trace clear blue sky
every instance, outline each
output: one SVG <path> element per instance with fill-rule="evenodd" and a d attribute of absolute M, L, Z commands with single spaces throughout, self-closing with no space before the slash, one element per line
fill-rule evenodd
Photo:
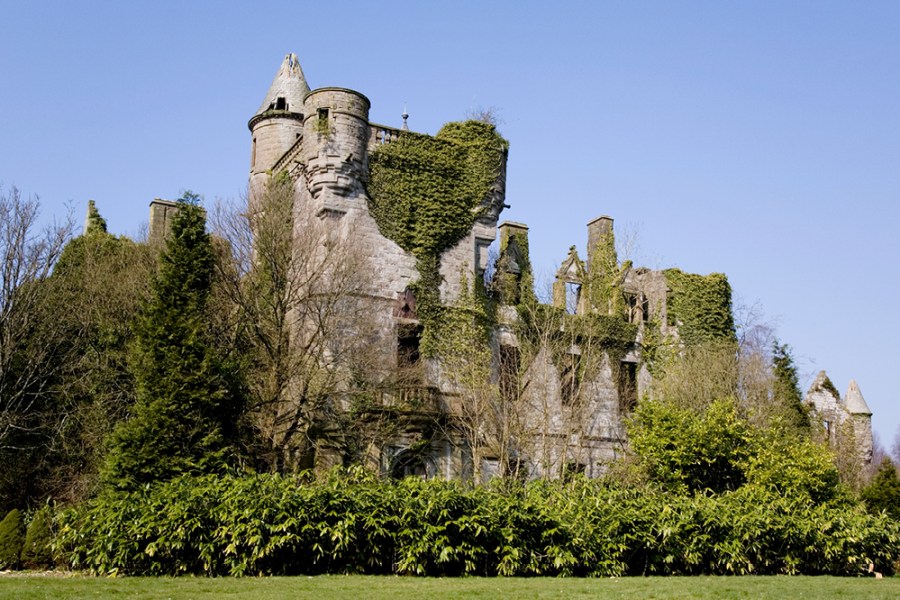
<path fill-rule="evenodd" d="M 900 422 L 897 379 L 900 368 L 897 264 L 900 249 L 900 2 L 522 2 L 279 2 L 33 2 L 2 0 L 0 4 L 0 181 L 41 197 L 46 215 L 63 215 L 69 202 L 81 220 L 88 199 L 94 199 L 115 233 L 137 233 L 153 197 L 175 198 L 186 187 L 213 199 L 240 196 L 248 176 L 250 139 L 246 123 L 258 107 L 285 53 L 296 51 L 311 85 L 355 88 L 372 99 L 371 120 L 397 126 L 405 102 L 411 129 L 430 133 L 478 106 L 499 108 L 502 132 L 511 142 L 505 218 L 530 224 L 532 255 L 539 271 L 550 274 L 573 243 L 584 251 L 587 221 L 603 213 L 615 217 L 618 231 L 637 231 L 640 263 L 703 273 L 725 271 L 742 302 L 758 302 L 796 353 L 806 389 L 818 369 L 826 369 L 842 393 L 854 377 L 875 414 L 874 427 L 888 447 Z"/>

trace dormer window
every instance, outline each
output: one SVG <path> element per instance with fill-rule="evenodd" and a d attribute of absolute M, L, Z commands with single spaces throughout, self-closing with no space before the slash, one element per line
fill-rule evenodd
<path fill-rule="evenodd" d="M 287 110 L 287 103 L 285 98 L 283 97 L 278 97 L 276 100 L 275 105 L 275 109 L 278 110 Z"/>

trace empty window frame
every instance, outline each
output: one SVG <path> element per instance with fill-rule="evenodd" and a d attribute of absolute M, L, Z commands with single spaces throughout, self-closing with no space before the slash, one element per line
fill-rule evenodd
<path fill-rule="evenodd" d="M 632 412 L 637 404 L 637 364 L 633 362 L 624 362 L 620 362 L 618 387 L 619 405 L 620 413 L 624 414 Z"/>

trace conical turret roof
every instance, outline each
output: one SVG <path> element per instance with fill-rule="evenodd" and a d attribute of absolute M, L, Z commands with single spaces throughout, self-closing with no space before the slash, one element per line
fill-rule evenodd
<path fill-rule="evenodd" d="M 850 380 L 845 402 L 846 409 L 850 414 L 871 415 L 872 413 L 864 399 L 855 380 Z"/>
<path fill-rule="evenodd" d="M 285 58 L 269 89 L 267 94 L 256 115 L 258 115 L 273 109 L 286 110 L 291 112 L 300 113 L 304 97 L 310 90 L 296 55 L 290 52 Z M 278 101 L 279 97 L 285 99 L 282 106 Z"/>

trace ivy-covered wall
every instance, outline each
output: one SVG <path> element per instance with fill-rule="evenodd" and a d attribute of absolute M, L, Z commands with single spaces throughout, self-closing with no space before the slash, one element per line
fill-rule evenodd
<path fill-rule="evenodd" d="M 687 345 L 716 340 L 735 340 L 734 322 L 732 312 L 731 288 L 726 276 L 720 273 L 713 273 L 705 276 L 683 272 L 676 268 L 664 270 L 665 277 L 671 291 L 667 304 L 668 324 L 678 326 L 681 341 Z"/>
<path fill-rule="evenodd" d="M 485 207 L 493 186 L 500 174 L 508 145 L 492 125 L 479 121 L 449 122 L 434 137 L 405 131 L 397 141 L 380 146 L 369 156 L 369 178 L 367 184 L 370 211 L 382 234 L 416 257 L 420 278 L 415 287 L 418 316 L 423 326 L 422 351 L 427 356 L 433 354 L 433 339 L 439 327 L 442 316 L 439 289 L 441 278 L 439 271 L 441 254 L 469 234 Z"/>
<path fill-rule="evenodd" d="M 480 212 L 480 205 L 487 197 L 500 172 L 507 143 L 491 124 L 475 121 L 447 123 L 434 137 L 405 131 L 397 141 L 381 146 L 370 155 L 368 184 L 369 208 L 382 233 L 421 260 L 438 256 L 469 233 Z"/>

